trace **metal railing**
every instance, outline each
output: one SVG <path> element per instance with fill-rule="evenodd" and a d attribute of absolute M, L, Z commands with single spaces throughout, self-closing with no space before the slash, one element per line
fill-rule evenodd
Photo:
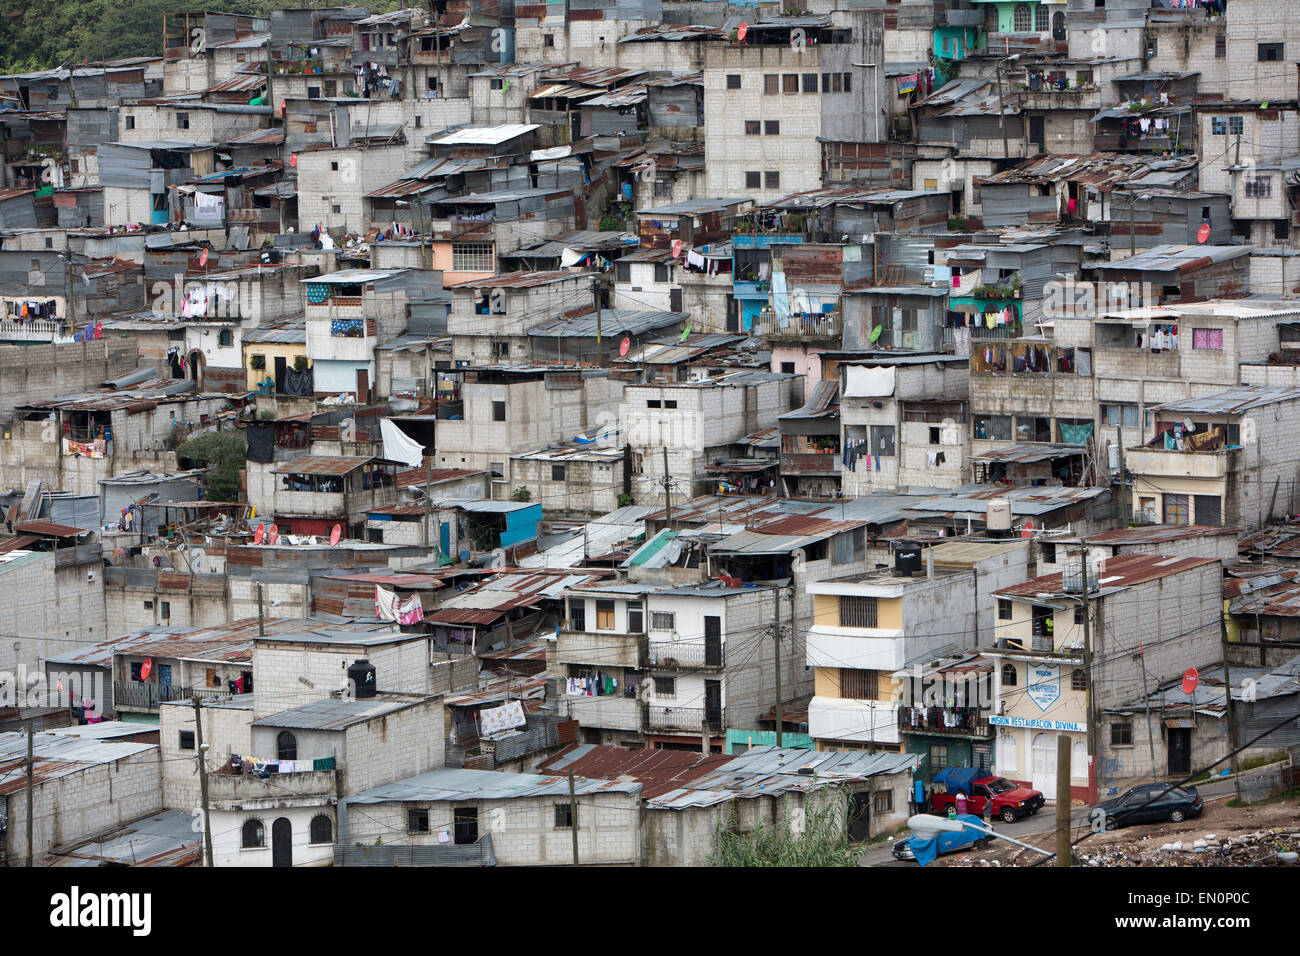
<path fill-rule="evenodd" d="M 988 721 L 988 710 L 975 707 L 944 708 L 939 707 L 911 706 L 898 709 L 898 725 L 901 732 L 934 735 L 950 735 L 990 737 L 992 733 L 992 726 Z"/>
<path fill-rule="evenodd" d="M 699 708 L 670 707 L 659 705 L 650 705 L 647 714 L 647 730 L 653 730 L 696 732 L 707 730 L 711 733 L 721 733 L 726 726 L 725 709 L 707 711 Z"/>
<path fill-rule="evenodd" d="M 774 311 L 763 311 L 754 319 L 751 331 L 752 335 L 779 338 L 801 339 L 810 338 L 838 338 L 843 330 L 838 312 L 815 314 L 791 314 L 787 316 L 783 325 Z"/>
<path fill-rule="evenodd" d="M 662 668 L 719 668 L 724 666 L 725 658 L 725 646 L 720 643 L 715 645 L 700 643 L 652 643 L 649 648 L 649 662 L 651 666 Z"/>
<path fill-rule="evenodd" d="M 160 703 L 188 699 L 192 696 L 192 688 L 175 685 L 133 681 L 114 681 L 114 709 L 125 707 L 156 709 Z"/>

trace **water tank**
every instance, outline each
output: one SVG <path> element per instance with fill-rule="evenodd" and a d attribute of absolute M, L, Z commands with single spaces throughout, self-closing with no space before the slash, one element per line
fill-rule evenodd
<path fill-rule="evenodd" d="M 349 686 L 355 699 L 362 699 L 373 698 L 376 694 L 376 668 L 366 659 L 359 659 L 347 668 L 347 675 Z"/>
<path fill-rule="evenodd" d="M 986 528 L 990 531 L 1010 531 L 1012 523 L 1012 513 L 1010 500 L 1006 498 L 994 498 L 988 500 L 986 514 Z"/>
<path fill-rule="evenodd" d="M 903 541 L 896 544 L 894 548 L 894 569 L 897 574 L 910 577 L 913 573 L 921 571 L 923 566 L 922 553 L 922 548 L 914 542 Z"/>

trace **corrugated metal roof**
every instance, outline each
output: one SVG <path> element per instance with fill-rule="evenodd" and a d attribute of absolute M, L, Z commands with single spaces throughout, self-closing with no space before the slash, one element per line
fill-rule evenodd
<path fill-rule="evenodd" d="M 971 460 L 1021 464 L 1035 463 L 1062 457 L 1079 456 L 1086 453 L 1086 445 L 1039 443 L 1027 443 L 971 454 Z"/>
<path fill-rule="evenodd" d="M 390 465 L 399 465 L 403 463 L 378 457 L 354 456 L 306 456 L 283 464 L 272 470 L 272 474 L 300 474 L 318 476 L 339 476 L 349 474 L 367 465 L 373 464 Z"/>
<path fill-rule="evenodd" d="M 1300 401 L 1300 388 L 1285 386 L 1240 386 L 1217 392 L 1156 406 L 1153 410 L 1180 413 L 1228 415 L 1237 414 L 1254 408 L 1287 402 Z"/>
<path fill-rule="evenodd" d="M 451 145 L 497 145 L 539 128 L 539 124 L 504 124 L 492 126 L 470 126 L 446 134 L 430 141 L 432 145 L 446 146 Z"/>
<path fill-rule="evenodd" d="M 568 776 L 551 776 L 493 771 L 443 768 L 367 790 L 341 801 L 349 805 L 395 802 L 417 802 L 424 803 L 458 801 L 507 800 L 547 797 L 569 797 L 570 783 Z M 635 783 L 597 780 L 575 777 L 573 783 L 576 794 L 622 793 L 636 795 L 641 792 L 641 784 Z"/>
<path fill-rule="evenodd" d="M 628 335 L 641 335 L 687 322 L 690 318 L 689 312 L 645 311 L 622 309 L 602 309 L 600 313 L 600 329 L 603 336 Z M 568 318 L 550 320 L 527 328 L 525 334 L 535 337 L 562 338 L 573 337 L 595 337 L 597 333 L 597 321 L 595 311 L 584 315 Z"/>
<path fill-rule="evenodd" d="M 84 740 L 79 738 L 51 733 L 36 733 L 32 738 L 34 781 L 38 784 L 152 750 L 157 750 L 159 745 L 121 741 Z M 23 789 L 26 785 L 25 766 L 28 742 L 27 734 L 16 732 L 0 733 L 0 796 L 7 796 Z"/>
<path fill-rule="evenodd" d="M 809 397 L 801 408 L 781 415 L 779 420 L 832 417 L 839 415 L 839 382 L 835 380 L 823 380 L 816 382 Z"/>
<path fill-rule="evenodd" d="M 1104 592 L 1130 587 L 1208 565 L 1219 563 L 1217 558 L 1177 557 L 1146 553 L 1121 555 L 1106 559 L 1100 563 L 1097 582 L 1092 582 Z M 1060 594 L 1064 592 L 1062 572 L 1037 577 L 1025 582 L 1000 589 L 994 593 L 999 595 L 1033 597 L 1042 594 Z"/>
<path fill-rule="evenodd" d="M 1185 272 L 1250 255 L 1254 248 L 1249 246 L 1171 245 L 1160 245 L 1129 257 L 1097 264 L 1096 268 L 1103 271 L 1120 270 L 1131 271 Z"/>
<path fill-rule="evenodd" d="M 255 720 L 252 727 L 277 727 L 326 731 L 337 731 L 390 714 L 428 700 L 420 695 L 379 693 L 376 697 L 365 699 L 341 698 L 326 698 Z"/>

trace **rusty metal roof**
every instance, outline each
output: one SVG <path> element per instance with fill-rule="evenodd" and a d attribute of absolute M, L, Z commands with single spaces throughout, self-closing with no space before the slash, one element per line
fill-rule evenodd
<path fill-rule="evenodd" d="M 1120 545 L 1125 544 L 1140 544 L 1171 541 L 1217 535 L 1237 535 L 1238 529 L 1227 527 L 1191 525 L 1153 525 L 1118 529 L 1088 534 L 1085 541 L 1089 544 Z M 1077 536 L 1058 539 L 1064 541 L 1080 541 Z"/>
<path fill-rule="evenodd" d="M 400 462 L 375 456 L 306 456 L 283 464 L 271 470 L 273 474 L 299 474 L 317 476 L 340 476 L 347 475 L 369 464 L 400 465 Z"/>
<path fill-rule="evenodd" d="M 17 523 L 14 526 L 16 530 L 25 534 L 53 537 L 74 537 L 89 533 L 88 530 L 60 524 L 44 520 L 34 520 Z"/>
<path fill-rule="evenodd" d="M 546 599 L 558 598 L 567 588 L 588 586 L 595 581 L 608 576 L 610 572 L 537 569 L 523 571 L 511 569 L 449 599 L 425 618 L 430 622 L 452 625 L 468 625 L 489 624 L 515 608 L 532 606 Z"/>
<path fill-rule="evenodd" d="M 123 741 L 88 740 L 54 733 L 36 733 L 32 739 L 34 783 L 38 784 L 152 750 L 158 750 L 158 745 Z M 17 732 L 0 733 L 0 797 L 20 791 L 26 786 L 25 767 L 28 738 L 26 734 Z"/>
<path fill-rule="evenodd" d="M 608 780 L 631 779 L 642 784 L 644 798 L 649 799 L 682 787 L 730 762 L 733 758 L 728 755 L 704 755 L 696 751 L 658 750 L 653 749 L 631 750 L 616 746 L 574 744 L 539 765 L 539 770 L 545 773 L 566 774 L 571 772 L 578 776 Z"/>
<path fill-rule="evenodd" d="M 1179 557 L 1143 553 L 1117 556 L 1100 562 L 1096 584 L 1104 593 L 1145 583 L 1201 567 L 1220 564 L 1217 558 Z M 1063 573 L 1058 573 L 1045 575 L 995 591 L 997 595 L 1032 597 L 1042 594 L 1063 594 Z"/>
<path fill-rule="evenodd" d="M 510 273 L 486 278 L 449 284 L 446 288 L 453 289 L 496 288 L 529 288 L 574 279 L 587 279 L 596 274 L 592 272 L 577 272 L 566 270 L 555 270 L 551 271 Z"/>

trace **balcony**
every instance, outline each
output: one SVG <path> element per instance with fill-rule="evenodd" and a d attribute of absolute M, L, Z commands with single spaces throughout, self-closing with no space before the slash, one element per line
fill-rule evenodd
<path fill-rule="evenodd" d="M 1176 380 L 1180 378 L 1180 353 L 1175 348 L 1157 351 L 1136 347 L 1095 345 L 1093 349 L 1093 363 L 1094 375 L 1099 379 L 1144 380 L 1153 379 Z M 1232 383 L 1224 381 L 1225 387 Z"/>
<path fill-rule="evenodd" d="M 624 697 L 621 692 L 607 696 L 567 696 L 559 698 L 557 711 L 568 719 L 577 720 L 582 727 L 642 732 L 642 705 L 636 697 Z"/>
<path fill-rule="evenodd" d="M 903 666 L 906 658 L 903 634 L 901 629 L 843 627 L 826 625 L 813 625 L 807 632 L 807 664 L 814 667 L 849 668 L 867 670 L 897 670 Z"/>
<path fill-rule="evenodd" d="M 780 470 L 783 474 L 798 475 L 837 475 L 841 472 L 842 459 L 840 453 L 782 454 L 780 458 Z"/>
<path fill-rule="evenodd" d="M 1152 448 L 1126 450 L 1126 461 L 1129 471 L 1136 476 L 1144 477 L 1208 479 L 1223 479 L 1235 463 L 1239 449 L 1212 451 L 1183 451 Z"/>
<path fill-rule="evenodd" d="M 725 646 L 721 644 L 656 642 L 649 645 L 649 665 L 658 669 L 694 669 L 721 668 L 725 666 Z"/>
<path fill-rule="evenodd" d="M 775 342 L 806 343 L 840 343 L 843 323 L 838 312 L 815 314 L 791 314 L 782 322 L 774 311 L 762 311 L 754 320 L 751 330 L 752 335 L 765 338 Z"/>
<path fill-rule="evenodd" d="M 700 708 L 671 707 L 658 705 L 648 706 L 646 726 L 647 732 L 675 732 L 698 733 L 706 730 L 710 733 L 723 733 L 726 726 L 725 709 L 707 712 Z"/>
<path fill-rule="evenodd" d="M 301 772 L 274 774 L 265 778 L 252 774 L 239 774 L 216 772 L 209 775 L 209 799 L 214 809 L 244 811 L 298 806 L 315 807 L 334 800 L 336 796 L 336 774 L 334 770 L 313 770 Z"/>
<path fill-rule="evenodd" d="M 899 701 L 861 700 L 815 696 L 809 704 L 809 734 L 816 739 L 840 740 L 881 743 L 897 743 L 901 741 L 898 711 L 902 705 Z"/>
<path fill-rule="evenodd" d="M 18 321 L 10 320 L 0 321 L 0 339 L 8 341 L 52 342 L 71 333 L 65 330 L 65 323 L 61 320 L 34 319 L 27 321 Z"/>
<path fill-rule="evenodd" d="M 645 635 L 641 634 L 621 634 L 609 632 L 561 630 L 557 637 L 556 660 L 562 664 L 588 665 L 614 668 L 619 667 L 635 669 L 639 667 L 647 652 Z"/>
<path fill-rule="evenodd" d="M 989 712 L 985 709 L 974 707 L 952 708 L 913 706 L 903 706 L 898 711 L 899 729 L 901 733 L 991 739 L 993 735 L 992 726 L 988 721 Z"/>
<path fill-rule="evenodd" d="M 126 708 L 137 710 L 156 710 L 160 703 L 191 699 L 193 688 L 176 685 L 147 682 L 114 680 L 114 710 Z"/>

